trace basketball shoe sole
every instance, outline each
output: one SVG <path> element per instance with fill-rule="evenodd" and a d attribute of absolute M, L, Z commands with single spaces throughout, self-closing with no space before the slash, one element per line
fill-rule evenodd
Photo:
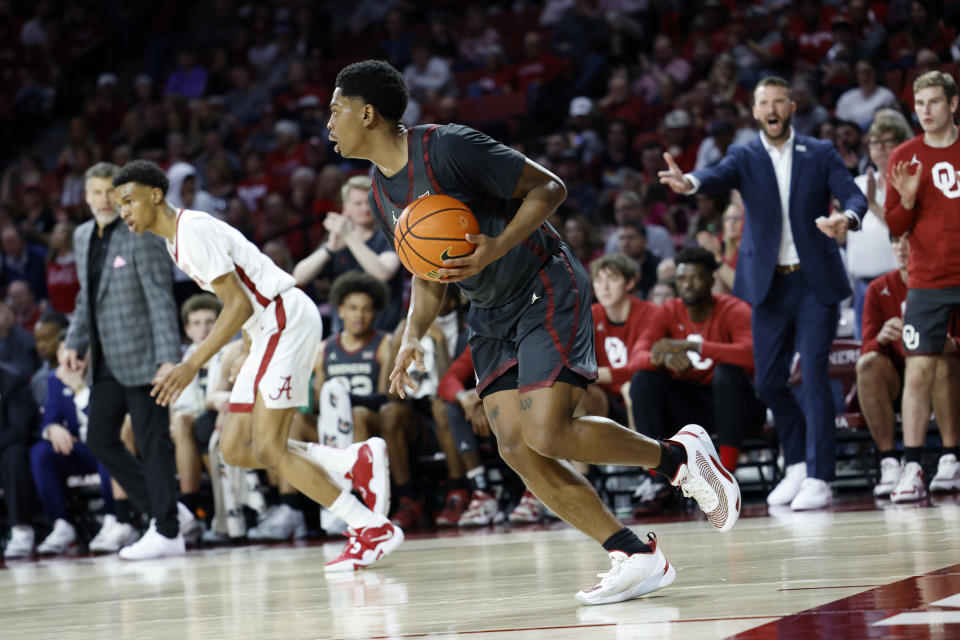
<path fill-rule="evenodd" d="M 686 462 L 680 465 L 675 476 L 671 481 L 672 485 L 680 488 L 684 495 L 695 499 L 711 523 L 721 531 L 728 531 L 734 526 L 739 517 L 741 509 L 741 496 L 739 486 L 733 474 L 726 470 L 719 461 L 719 456 L 709 435 L 703 427 L 689 423 L 668 441 L 684 446 L 687 456 Z"/>
<path fill-rule="evenodd" d="M 382 525 L 364 528 L 357 532 L 353 532 L 340 556 L 326 564 L 324 568 L 325 572 L 348 572 L 367 567 L 393 551 L 404 541 L 404 535 L 402 529 L 394 524 L 388 522 Z"/>

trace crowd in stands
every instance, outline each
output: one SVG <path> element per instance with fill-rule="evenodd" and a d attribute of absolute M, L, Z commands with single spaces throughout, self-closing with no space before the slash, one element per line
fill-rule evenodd
<path fill-rule="evenodd" d="M 753 368 L 749 305 L 731 295 L 745 213 L 739 193 L 678 195 L 657 180 L 668 151 L 684 172 L 716 165 L 732 146 L 758 136 L 751 111 L 753 86 L 769 74 L 787 78 L 797 109 L 791 124 L 798 133 L 831 141 L 870 203 L 861 229 L 840 239 L 854 293 L 836 335 L 864 340 L 864 365 L 863 398 L 893 379 L 876 356 L 897 359 L 894 331 L 871 305 L 870 284 L 905 267 L 883 221 L 886 164 L 892 149 L 920 131 L 913 110 L 913 79 L 929 70 L 960 76 L 960 4 L 921 0 L 688 0 L 524 0 L 488 2 L 385 0 L 334 2 L 228 0 L 135 2 L 113 15 L 100 3 L 42 1 L 26 6 L 0 0 L 0 251 L 0 355 L 4 409 L 0 439 L 9 525 L 33 518 L 22 512 L 35 490 L 43 505 L 41 552 L 62 553 L 75 539 L 63 496 L 66 475 L 100 473 L 106 516 L 95 550 L 116 550 L 139 524 L 118 487 L 83 445 L 83 382 L 58 367 L 57 349 L 79 288 L 72 233 L 88 216 L 84 172 L 98 161 L 154 160 L 169 174 L 171 205 L 212 213 L 236 227 L 293 276 L 321 308 L 328 337 L 316 371 L 316 401 L 298 417 L 298 439 L 316 439 L 323 386 L 339 377 L 330 354 L 370 368 L 346 376 L 353 411 L 349 423 L 358 442 L 377 435 L 387 441 L 394 489 L 394 516 L 403 528 L 426 523 L 437 489 L 416 476 L 425 451 L 442 451 L 447 470 L 438 477 L 444 492 L 429 521 L 441 526 L 539 521 L 545 510 L 528 491 L 499 503 L 488 474 L 491 432 L 475 392 L 460 300 L 452 300 L 428 336 L 433 367 L 411 403 L 387 396 L 385 378 L 409 298 L 409 276 L 374 224 L 367 198 L 370 167 L 335 153 L 325 126 L 336 71 L 349 61 L 371 57 L 386 59 L 404 74 L 412 96 L 403 123 L 463 122 L 517 148 L 562 178 L 569 195 L 550 221 L 593 275 L 600 384 L 585 395 L 583 412 L 613 417 L 656 439 L 684 420 L 712 425 L 725 467 L 737 468 L 741 440 L 761 427 L 766 416 L 751 386 Z M 244 504 L 260 516 L 249 537 L 278 540 L 307 534 L 306 499 L 256 473 L 223 472 L 210 442 L 225 413 L 232 357 L 223 352 L 175 407 L 171 419 L 182 505 L 198 516 L 213 516 L 215 506 L 199 496 L 204 475 L 231 484 L 224 517 L 208 538 L 238 537 L 223 524 Z M 219 309 L 178 272 L 173 285 L 189 346 L 201 341 Z M 861 401 L 890 480 L 895 459 L 891 407 Z M 637 490 L 637 514 L 660 509 L 665 481 L 651 474 Z M 5 406 L 19 379 L 33 377 L 17 407 Z M 21 528 L 13 533 L 14 557 L 35 544 Z M 941 372 L 954 396 L 955 354 Z M 955 422 L 951 405 L 938 404 L 938 421 Z M 955 425 L 943 444 L 957 448 Z"/>

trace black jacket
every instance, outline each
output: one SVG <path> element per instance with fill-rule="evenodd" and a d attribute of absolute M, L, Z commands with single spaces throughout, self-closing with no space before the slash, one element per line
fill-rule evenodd
<path fill-rule="evenodd" d="M 14 369 L 0 362 L 0 452 L 15 443 L 27 445 L 33 440 L 39 419 L 39 410 L 33 398 L 29 383 L 29 378 L 20 374 Z"/>

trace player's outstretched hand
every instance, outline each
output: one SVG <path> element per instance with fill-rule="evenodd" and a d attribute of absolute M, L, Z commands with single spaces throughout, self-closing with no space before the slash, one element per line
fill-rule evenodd
<path fill-rule="evenodd" d="M 197 373 L 197 369 L 187 362 L 183 362 L 164 373 L 163 365 L 154 380 L 154 385 L 150 394 L 160 406 L 168 406 L 176 400 L 184 388 L 193 380 Z"/>
<path fill-rule="evenodd" d="M 889 181 L 899 194 L 903 205 L 910 210 L 913 207 L 919 186 L 920 179 L 923 169 L 923 164 L 918 160 L 915 172 L 911 174 L 911 163 L 906 161 L 901 161 L 889 168 Z"/>
<path fill-rule="evenodd" d="M 389 377 L 390 382 L 389 393 L 397 395 L 401 398 L 405 398 L 404 384 L 415 390 L 419 387 L 409 375 L 408 368 L 412 362 L 416 362 L 417 367 L 421 370 L 426 370 L 424 362 L 424 352 L 419 341 L 410 338 L 401 345 L 396 357 L 395 366 Z"/>
<path fill-rule="evenodd" d="M 474 251 L 467 256 L 447 259 L 443 261 L 443 268 L 437 270 L 445 282 L 458 282 L 478 273 L 501 256 L 495 238 L 482 234 L 465 234 L 465 240 L 476 245 Z"/>
<path fill-rule="evenodd" d="M 659 181 L 674 191 L 679 194 L 684 194 L 692 188 L 693 184 L 685 177 L 683 172 L 676 163 L 670 152 L 664 152 L 663 158 L 668 167 L 668 170 L 658 172 Z"/>
<path fill-rule="evenodd" d="M 820 231 L 829 237 L 834 238 L 841 236 L 848 227 L 848 219 L 845 214 L 834 210 L 829 217 L 820 216 L 815 219 L 815 223 Z"/>

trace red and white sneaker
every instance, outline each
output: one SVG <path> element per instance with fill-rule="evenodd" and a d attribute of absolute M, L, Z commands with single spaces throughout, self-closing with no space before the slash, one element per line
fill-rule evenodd
<path fill-rule="evenodd" d="M 445 503 L 443 508 L 437 516 L 435 522 L 436 526 L 443 527 L 456 526 L 460 518 L 467 508 L 469 501 L 469 493 L 464 489 L 449 491 L 446 496 Z"/>
<path fill-rule="evenodd" d="M 475 490 L 472 495 L 469 505 L 460 518 L 457 523 L 459 527 L 472 526 L 486 526 L 493 523 L 497 515 L 499 506 L 497 499 L 485 492 L 480 490 Z"/>
<path fill-rule="evenodd" d="M 356 460 L 346 476 L 352 483 L 352 488 L 359 493 L 365 505 L 377 514 L 385 516 L 389 510 L 390 502 L 390 477 L 386 443 L 382 438 L 374 437 L 362 442 L 356 449 Z"/>
<path fill-rule="evenodd" d="M 388 521 L 382 525 L 361 528 L 357 531 L 350 530 L 348 542 L 340 556 L 325 565 L 325 572 L 339 572 L 352 571 L 369 566 L 398 547 L 404 540 L 403 530 Z"/>
<path fill-rule="evenodd" d="M 529 489 L 526 489 L 516 507 L 512 510 L 508 516 L 508 521 L 515 524 L 527 524 L 538 523 L 542 520 L 544 507 L 543 505 Z"/>
<path fill-rule="evenodd" d="M 901 503 L 914 502 L 926 499 L 928 495 L 923 470 L 920 464 L 916 462 L 908 462 L 904 467 L 899 482 L 891 494 L 891 500 L 895 503 Z"/>
<path fill-rule="evenodd" d="M 605 604 L 622 601 L 638 597 L 669 585 L 675 580 L 676 572 L 674 568 L 667 560 L 658 546 L 656 536 L 650 532 L 647 543 L 652 549 L 648 552 L 629 555 L 621 551 L 614 551 L 609 554 L 612 565 L 610 572 L 598 574 L 601 580 L 598 584 L 577 593 L 575 597 L 581 603 L 587 605 Z"/>
<path fill-rule="evenodd" d="M 672 485 L 680 488 L 684 496 L 693 497 L 707 516 L 708 520 L 721 531 L 726 531 L 732 528 L 739 518 L 741 507 L 741 496 L 739 486 L 733 474 L 726 470 L 719 461 L 719 456 L 709 435 L 703 427 L 689 423 L 668 441 L 682 445 L 686 451 L 687 461 L 680 465 L 675 476 L 671 481 Z"/>

